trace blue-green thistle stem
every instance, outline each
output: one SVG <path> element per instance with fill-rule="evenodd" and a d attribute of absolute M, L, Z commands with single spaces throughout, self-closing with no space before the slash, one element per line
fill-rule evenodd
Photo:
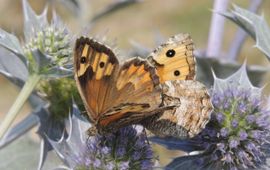
<path fill-rule="evenodd" d="M 41 77 L 41 76 L 37 74 L 32 74 L 34 75 L 30 75 L 28 79 L 25 83 L 23 87 L 15 101 L 11 107 L 3 120 L 0 125 L 0 139 L 2 138 L 7 131 L 8 129 L 11 125 L 21 109 L 26 101 L 29 97 L 39 81 Z"/>

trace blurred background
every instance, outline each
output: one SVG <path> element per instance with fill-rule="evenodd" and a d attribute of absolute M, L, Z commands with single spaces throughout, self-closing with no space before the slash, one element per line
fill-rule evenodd
<path fill-rule="evenodd" d="M 102 12 L 109 8 L 111 4 L 116 3 L 116 0 L 81 0 L 77 1 L 69 0 L 29 0 L 30 5 L 37 13 L 41 13 L 47 4 L 49 11 L 55 10 L 67 26 L 74 34 L 74 38 L 83 35 L 95 36 L 97 35 L 102 36 L 105 34 L 107 38 L 116 42 L 117 46 L 120 50 L 121 55 L 127 55 L 132 52 L 135 44 L 139 44 L 148 49 L 153 49 L 157 47 L 157 42 L 164 41 L 171 36 L 180 33 L 189 33 L 193 39 L 196 49 L 203 52 L 207 48 L 209 31 L 211 20 L 213 5 L 213 0 L 166 0 L 144 0 L 133 2 L 117 10 L 115 10 L 103 16 Z M 30 155 L 33 157 L 33 164 L 26 165 L 26 169 L 35 167 L 38 161 L 39 149 L 39 138 L 34 134 L 35 128 L 27 139 L 23 138 L 16 141 L 5 149 L 0 151 L 0 164 L 13 164 L 18 158 L 23 159 Z M 17 35 L 23 39 L 23 19 L 22 2 L 19 0 L 0 0 L 0 28 Z M 15 86 L 2 76 L 0 76 L 0 120 L 5 115 L 17 96 L 19 91 Z M 269 67 L 269 63 L 260 51 L 252 46 L 256 43 L 249 36 L 244 44 L 237 62 L 242 63 L 246 57 L 248 65 L 259 65 Z M 221 51 L 223 58 L 228 53 L 236 32 L 239 27 L 227 19 L 225 21 L 224 35 Z M 159 147 L 156 149 L 163 166 L 170 161 L 170 157 L 181 154 L 177 151 L 173 152 L 168 152 L 165 148 Z M 269 24 L 270 22 L 270 1 L 264 1 L 258 13 L 263 13 Z M 236 4 L 243 8 L 248 8 L 251 1 L 235 0 L 230 0 L 228 9 L 231 9 L 231 4 Z M 29 104 L 25 104 L 23 109 L 17 120 L 21 120 L 31 109 Z M 266 94 L 269 94 L 270 89 L 269 84 L 270 76 L 267 75 L 262 85 L 266 84 Z M 25 154 L 23 150 L 25 144 L 34 151 Z M 7 155 L 14 155 L 5 161 Z M 24 145 L 17 145 L 24 140 Z"/>

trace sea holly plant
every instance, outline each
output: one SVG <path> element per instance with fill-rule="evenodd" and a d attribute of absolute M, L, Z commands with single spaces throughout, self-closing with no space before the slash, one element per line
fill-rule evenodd
<path fill-rule="evenodd" d="M 100 135 L 93 136 L 89 136 L 85 133 L 87 129 L 91 127 L 91 124 L 82 117 L 80 116 L 81 114 L 76 104 L 73 104 L 73 108 L 66 126 L 67 128 L 68 137 L 64 137 L 64 133 L 60 140 L 56 141 L 49 139 L 50 142 L 57 154 L 63 161 L 65 163 L 66 169 L 87 170 L 92 169 L 125 170 L 130 169 L 135 169 L 148 170 L 153 168 L 155 159 L 154 158 L 153 152 L 149 143 L 146 139 L 146 135 L 142 129 L 137 127 L 131 126 L 126 127 L 122 128 L 116 132 L 102 136 Z"/>
<path fill-rule="evenodd" d="M 153 153 L 144 133 L 131 126 L 123 128 L 113 134 L 102 136 L 98 135 L 90 137 L 86 136 L 85 132 L 91 124 L 81 118 L 78 107 L 73 104 L 72 113 L 66 126 L 62 124 L 63 120 L 62 114 L 68 115 L 71 104 L 71 93 L 78 104 L 78 98 L 72 94 L 76 89 L 73 79 L 64 77 L 71 75 L 71 66 L 69 62 L 71 53 L 70 44 L 71 40 L 70 33 L 54 13 L 51 24 L 47 19 L 47 10 L 37 16 L 25 0 L 23 4 L 24 14 L 24 38 L 22 42 L 14 35 L 0 29 L 0 55 L 0 73 L 16 84 L 23 88 L 15 103 L 12 107 L 2 125 L 1 135 L 3 135 L 24 102 L 28 99 L 33 102 L 40 99 L 34 89 L 40 90 L 46 96 L 47 102 L 51 105 L 43 105 L 37 103 L 34 108 L 35 116 L 30 115 L 24 120 L 11 129 L 0 141 L 0 148 L 4 147 L 8 142 L 18 137 L 18 133 L 23 134 L 22 130 L 33 128 L 33 122 L 40 123 L 38 133 L 41 137 L 41 157 L 38 169 L 40 170 L 46 158 L 47 151 L 53 148 L 66 165 L 62 169 L 145 169 L 152 169 L 154 160 Z M 181 141 L 177 139 L 168 138 L 164 139 L 153 137 L 152 141 L 165 145 L 172 149 L 180 149 L 190 153 L 189 155 L 174 159 L 165 169 L 254 169 L 264 167 L 268 157 L 269 129 L 268 124 L 269 108 L 264 107 L 260 88 L 253 87 L 248 79 L 244 64 L 241 69 L 225 80 L 214 77 L 214 87 L 211 93 L 215 108 L 210 122 L 200 135 L 190 140 Z M 225 15 L 245 28 L 257 42 L 257 46 L 268 56 L 268 27 L 263 18 L 235 6 L 234 11 Z M 211 85 L 211 66 L 220 77 L 236 69 L 239 65 L 225 64 L 216 60 L 211 60 L 203 55 L 197 59 L 199 80 L 203 79 L 205 84 Z M 128 0 L 115 3 L 111 8 L 107 8 L 96 16 L 92 17 L 91 22 L 99 20 L 105 16 L 122 7 L 140 0 Z M 265 71 L 256 69 L 249 72 L 253 74 L 251 78 L 253 82 L 259 83 Z M 150 51 L 137 45 L 136 53 L 143 52 L 146 57 Z M 10 53 L 6 55 L 2 52 L 3 48 Z M 21 61 L 12 61 L 15 57 Z M 56 80 L 61 77 L 61 81 Z"/>
<path fill-rule="evenodd" d="M 232 5 L 234 9 L 230 12 L 223 13 L 219 13 L 232 21 L 242 28 L 255 40 L 256 40 L 256 44 L 255 47 L 256 47 L 262 51 L 267 57 L 270 62 L 270 29 L 263 15 L 261 16 L 260 16 L 245 9 L 241 8 L 236 5 Z"/>
<path fill-rule="evenodd" d="M 262 88 L 254 87 L 251 83 L 247 75 L 245 63 L 239 70 L 227 78 L 223 79 L 217 78 L 214 74 L 214 85 L 211 93 L 212 101 L 214 108 L 211 119 L 204 130 L 196 137 L 188 141 L 181 141 L 174 139 L 165 141 L 159 138 L 153 138 L 153 141 L 164 145 L 172 149 L 183 149 L 194 154 L 188 156 L 180 157 L 173 160 L 166 168 L 169 169 L 183 169 L 188 167 L 192 169 L 254 169 L 270 167 L 267 164 L 267 158 L 269 158 L 269 149 L 270 131 L 269 127 L 270 123 L 270 109 L 265 102 L 266 96 L 262 96 Z"/>
<path fill-rule="evenodd" d="M 62 77 L 70 76 L 72 72 L 70 65 L 70 57 L 72 52 L 71 47 L 71 37 L 68 30 L 54 12 L 51 23 L 48 22 L 47 17 L 47 7 L 41 15 L 36 15 L 26 0 L 23 0 L 24 22 L 24 40 L 22 44 L 16 36 L 0 29 L 0 46 L 6 49 L 12 54 L 5 56 L 1 56 L 2 58 L 14 55 L 19 58 L 23 66 L 27 71 L 25 79 L 23 80 L 18 77 L 11 75 L 10 70 L 11 68 L 1 70 L 1 74 L 6 76 L 13 81 L 17 79 L 23 87 L 19 94 L 19 95 L 1 123 L 0 128 L 0 139 L 2 138 L 19 112 L 25 102 L 33 92 L 37 85 L 44 80 L 56 79 Z"/>

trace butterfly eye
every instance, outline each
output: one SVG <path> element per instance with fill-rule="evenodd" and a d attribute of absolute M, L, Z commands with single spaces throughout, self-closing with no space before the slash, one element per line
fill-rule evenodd
<path fill-rule="evenodd" d="M 174 75 L 177 76 L 181 75 L 180 74 L 180 72 L 181 71 L 178 70 L 174 71 Z"/>
<path fill-rule="evenodd" d="M 80 60 L 80 61 L 82 64 L 86 63 L 86 57 L 84 56 L 82 56 Z"/>
<path fill-rule="evenodd" d="M 175 50 L 171 49 L 167 51 L 166 54 L 167 57 L 173 57 L 175 54 Z"/>

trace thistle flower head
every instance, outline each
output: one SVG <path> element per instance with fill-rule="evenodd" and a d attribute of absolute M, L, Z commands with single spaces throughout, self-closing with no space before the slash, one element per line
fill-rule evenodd
<path fill-rule="evenodd" d="M 71 38 L 70 38 L 68 30 L 64 27 L 57 27 L 53 25 L 48 25 L 43 28 L 37 32 L 31 37 L 29 42 L 25 44 L 24 50 L 26 54 L 28 54 L 36 49 L 38 49 L 45 54 L 46 54 L 52 57 L 52 61 L 56 63 L 54 64 L 64 65 L 70 58 L 72 51 L 70 44 L 70 42 Z"/>
<path fill-rule="evenodd" d="M 229 169 L 247 169 L 258 168 L 266 163 L 267 154 L 265 146 L 269 143 L 269 137 L 270 133 L 269 128 L 269 124 L 270 112 L 263 105 L 261 98 L 262 89 L 253 87 L 248 79 L 244 64 L 239 70 L 227 79 L 219 79 L 215 77 L 214 87 L 212 91 L 212 101 L 214 108 L 211 120 L 207 126 L 197 138 L 197 139 L 203 143 L 207 153 L 211 154 L 211 157 L 202 157 L 200 162 L 202 167 L 209 166 L 216 167 L 217 164 L 222 165 L 222 168 Z"/>
<path fill-rule="evenodd" d="M 85 170 L 98 168 L 105 169 L 124 169 L 122 170 L 129 169 L 151 169 L 153 165 L 152 159 L 153 157 L 153 153 L 148 143 L 146 143 L 146 139 L 144 134 L 137 134 L 137 130 L 132 127 L 126 127 L 121 129 L 116 133 L 105 136 L 97 136 L 90 138 L 86 143 L 85 147 L 80 155 L 76 159 L 76 164 L 77 164 L 75 169 L 83 169 Z"/>
<path fill-rule="evenodd" d="M 53 16 L 51 23 L 47 22 L 47 7 L 41 15 L 36 15 L 29 5 L 26 0 L 23 1 L 24 17 L 25 21 L 24 22 L 25 28 L 24 32 L 25 38 L 25 43 L 23 47 L 23 52 L 27 59 L 28 63 L 27 63 L 30 73 L 47 74 L 51 74 L 56 71 L 68 71 L 62 67 L 69 64 L 72 52 L 71 45 L 71 38 L 70 33 L 68 30 L 58 17 L 54 11 Z"/>
<path fill-rule="evenodd" d="M 114 133 L 103 136 L 99 135 L 88 137 L 84 135 L 86 130 L 87 129 L 85 125 L 90 124 L 80 120 L 74 116 L 70 120 L 71 128 L 69 132 L 69 137 L 66 139 L 62 138 L 61 140 L 57 142 L 50 140 L 50 142 L 58 154 L 69 167 L 69 168 L 81 170 L 98 169 L 111 169 L 113 170 L 117 169 L 121 170 L 132 169 L 140 169 L 145 170 L 152 169 L 153 165 L 153 152 L 150 146 L 147 142 L 145 133 L 139 132 L 135 128 L 131 126 L 123 128 L 118 131 Z M 72 112 L 79 112 L 76 106 Z"/>

